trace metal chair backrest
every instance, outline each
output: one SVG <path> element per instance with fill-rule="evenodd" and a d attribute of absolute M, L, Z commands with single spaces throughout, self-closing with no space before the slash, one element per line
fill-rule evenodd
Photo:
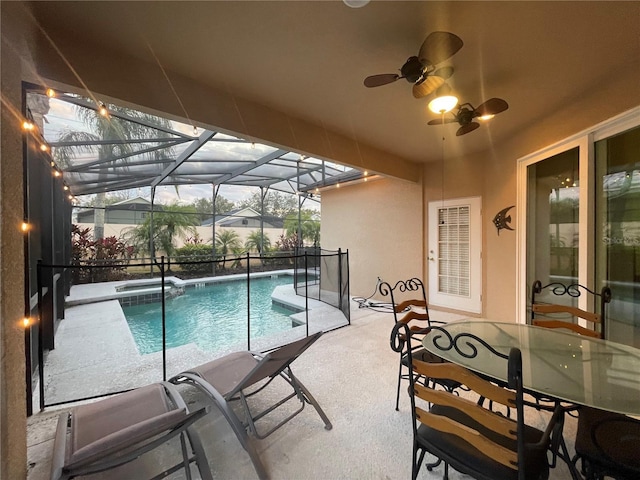
<path fill-rule="evenodd" d="M 390 297 L 395 322 L 409 323 L 411 320 L 426 321 L 428 326 L 430 322 L 425 290 L 423 282 L 419 279 L 414 277 L 407 280 L 401 280 L 392 285 L 384 281 L 379 284 L 378 290 L 381 295 Z M 424 312 L 417 312 L 411 307 L 417 307 L 424 310 Z"/>
<path fill-rule="evenodd" d="M 556 328 L 567 329 L 579 334 L 604 339 L 606 332 L 606 305 L 611 302 L 611 289 L 605 286 L 598 293 L 580 284 L 576 283 L 566 285 L 559 282 L 553 282 L 544 286 L 537 279 L 532 286 L 531 301 L 531 324 L 548 328 Z M 593 295 L 594 313 L 562 302 L 562 300 L 574 300 L 582 295 Z M 558 303 L 541 302 L 540 297 L 544 290 Z M 579 318 L 591 324 L 591 328 L 583 327 L 576 322 Z M 599 303 L 599 309 L 595 305 Z"/>

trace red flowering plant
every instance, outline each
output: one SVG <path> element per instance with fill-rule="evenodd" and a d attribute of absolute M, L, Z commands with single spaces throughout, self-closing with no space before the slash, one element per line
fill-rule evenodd
<path fill-rule="evenodd" d="M 78 267 L 73 269 L 73 283 L 87 283 L 118 280 L 126 276 L 126 267 L 130 259 L 135 254 L 135 249 L 114 236 L 94 240 L 91 228 L 82 228 L 72 224 L 72 263 Z"/>

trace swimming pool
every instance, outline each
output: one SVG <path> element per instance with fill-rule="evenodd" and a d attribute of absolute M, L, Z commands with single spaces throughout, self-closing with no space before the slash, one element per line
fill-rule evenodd
<path fill-rule="evenodd" d="M 245 280 L 210 284 L 203 286 L 185 288 L 185 294 L 165 300 L 166 336 L 166 347 L 171 348 L 195 342 L 203 351 L 216 351 L 235 344 L 247 342 L 247 288 Z M 250 317 L 252 338 L 283 331 L 292 328 L 292 320 L 289 316 L 296 312 L 274 304 L 270 298 L 275 287 L 294 283 L 291 275 L 282 275 L 274 278 L 270 277 L 251 278 L 251 302 Z M 162 350 L 161 302 L 122 307 L 133 337 L 140 353 L 147 354 Z"/>

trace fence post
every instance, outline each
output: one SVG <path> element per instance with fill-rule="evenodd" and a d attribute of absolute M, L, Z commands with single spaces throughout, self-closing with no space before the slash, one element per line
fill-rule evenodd
<path fill-rule="evenodd" d="M 37 290 L 38 306 L 37 310 L 38 314 L 38 366 L 39 380 L 40 412 L 44 411 L 45 405 L 44 372 L 44 358 L 43 345 L 42 304 L 43 300 L 42 291 L 43 280 L 42 282 L 42 261 L 40 258 L 37 262 Z"/>
<path fill-rule="evenodd" d="M 249 252 L 246 253 L 247 263 L 247 329 L 248 349 L 250 352 L 251 348 L 251 341 L 250 316 L 251 318 L 250 311 L 250 259 Z"/>
<path fill-rule="evenodd" d="M 308 294 L 308 261 L 307 252 L 306 249 L 304 253 L 305 273 L 304 277 L 305 281 L 305 305 L 306 327 L 306 336 L 309 337 L 309 317 Z"/>
<path fill-rule="evenodd" d="M 342 309 L 343 301 L 343 290 L 342 267 L 342 255 L 341 248 L 339 248 L 338 251 L 338 271 L 339 283 L 338 281 L 339 289 L 339 308 Z"/>
<path fill-rule="evenodd" d="M 162 317 L 162 352 L 163 374 L 163 381 L 166 381 L 166 320 L 165 315 L 166 311 L 165 298 L 165 277 L 164 256 L 161 256 L 160 271 L 161 269 L 161 295 Z"/>

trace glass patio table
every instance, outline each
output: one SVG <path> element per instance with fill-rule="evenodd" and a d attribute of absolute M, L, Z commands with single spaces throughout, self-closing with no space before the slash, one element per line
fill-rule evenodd
<path fill-rule="evenodd" d="M 557 330 L 521 324 L 496 322 L 472 319 L 454 322 L 434 329 L 422 339 L 423 346 L 429 351 L 447 360 L 503 382 L 508 381 L 505 361 L 495 361 L 500 358 L 485 345 L 507 356 L 511 347 L 518 347 L 522 352 L 523 386 L 528 392 L 577 405 L 585 405 L 617 413 L 640 416 L 640 349 L 609 341 L 582 336 Z"/>

